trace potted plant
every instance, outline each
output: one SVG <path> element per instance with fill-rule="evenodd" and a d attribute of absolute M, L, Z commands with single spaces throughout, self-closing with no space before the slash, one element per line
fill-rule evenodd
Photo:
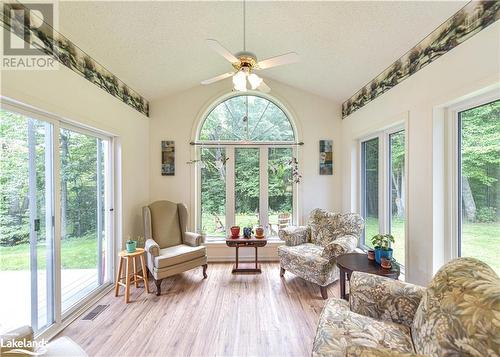
<path fill-rule="evenodd" d="M 137 243 L 137 241 L 129 239 L 129 240 L 126 241 L 126 249 L 128 253 L 132 253 L 136 251 Z"/>
<path fill-rule="evenodd" d="M 390 244 L 395 242 L 394 236 L 390 234 L 379 234 L 372 237 L 372 244 L 375 250 L 375 260 L 379 265 L 381 262 L 381 258 L 384 257 L 391 260 L 393 255 L 393 250 Z"/>

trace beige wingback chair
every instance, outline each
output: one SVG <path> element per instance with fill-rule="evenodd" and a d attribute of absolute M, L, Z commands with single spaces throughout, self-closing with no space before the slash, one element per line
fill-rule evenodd
<path fill-rule="evenodd" d="M 161 295 L 161 281 L 165 278 L 201 266 L 203 267 L 203 275 L 206 279 L 207 261 L 206 247 L 201 245 L 202 241 L 202 236 L 198 234 L 185 231 L 187 228 L 188 214 L 187 207 L 181 203 L 177 204 L 169 201 L 157 201 L 143 208 L 143 216 L 145 241 L 145 249 L 147 253 L 147 266 L 153 277 L 157 288 L 157 295 Z"/>

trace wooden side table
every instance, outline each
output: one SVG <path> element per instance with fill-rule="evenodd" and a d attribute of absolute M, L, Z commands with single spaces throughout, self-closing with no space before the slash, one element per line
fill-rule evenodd
<path fill-rule="evenodd" d="M 230 238 L 230 237 L 226 239 L 226 245 L 230 247 L 236 247 L 236 261 L 232 271 L 232 273 L 245 272 L 261 273 L 260 265 L 258 263 L 258 247 L 264 247 L 267 243 L 267 239 L 263 238 L 256 238 L 253 236 L 249 239 L 241 237 L 237 238 Z M 255 263 L 239 263 L 239 247 L 255 247 Z"/>
<path fill-rule="evenodd" d="M 137 248 L 135 252 L 129 253 L 125 250 L 121 251 L 119 254 L 120 259 L 119 264 L 115 286 L 115 296 L 118 296 L 120 286 L 125 287 L 125 302 L 128 303 L 129 301 L 130 281 L 132 280 L 136 288 L 138 288 L 138 283 L 139 279 L 143 280 L 145 288 L 148 294 L 150 292 L 149 290 L 147 274 L 147 270 L 145 262 L 145 250 L 142 248 Z M 140 257 L 140 262 L 142 270 L 142 275 L 137 274 L 137 269 L 136 258 Z M 123 261 L 126 260 L 126 272 L 125 276 L 122 276 Z M 131 274 L 130 266 L 131 262 L 133 266 L 133 271 Z M 125 280 L 124 283 L 120 280 Z"/>
<path fill-rule="evenodd" d="M 390 269 L 385 269 L 375 262 L 368 259 L 366 254 L 356 253 L 347 253 L 337 257 L 336 263 L 340 271 L 340 294 L 342 299 L 348 300 L 348 296 L 346 293 L 346 279 L 349 280 L 353 271 L 359 271 L 373 274 L 388 277 L 397 280 L 400 274 L 400 269 L 398 264 L 394 264 Z"/>

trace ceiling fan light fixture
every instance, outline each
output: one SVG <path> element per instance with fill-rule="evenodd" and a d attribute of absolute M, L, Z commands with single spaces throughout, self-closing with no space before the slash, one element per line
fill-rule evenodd
<path fill-rule="evenodd" d="M 248 76 L 248 80 L 251 86 L 252 90 L 254 90 L 258 88 L 261 84 L 263 80 L 263 79 L 254 73 L 253 73 Z"/>
<path fill-rule="evenodd" d="M 233 77 L 232 80 L 234 85 L 234 89 L 237 91 L 243 91 L 243 92 L 247 91 L 247 85 L 246 81 L 247 75 L 243 70 L 239 70 Z"/>

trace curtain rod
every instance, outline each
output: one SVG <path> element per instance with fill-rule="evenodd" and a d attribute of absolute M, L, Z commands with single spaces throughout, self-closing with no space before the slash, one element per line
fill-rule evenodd
<path fill-rule="evenodd" d="M 230 142 L 226 143 L 222 142 L 214 143 L 192 142 L 190 142 L 190 145 L 195 146 L 300 146 L 304 145 L 304 142 L 295 142 L 287 143 L 285 142 L 281 143 L 253 142 Z"/>

